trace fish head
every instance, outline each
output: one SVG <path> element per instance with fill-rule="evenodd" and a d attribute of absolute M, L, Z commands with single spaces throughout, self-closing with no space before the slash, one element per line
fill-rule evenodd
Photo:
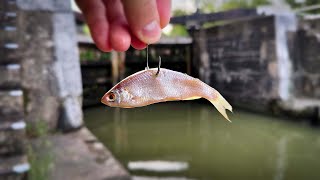
<path fill-rule="evenodd" d="M 111 107 L 126 107 L 128 108 L 132 106 L 133 97 L 129 91 L 126 88 L 118 86 L 115 86 L 104 95 L 101 100 L 102 103 Z"/>
<path fill-rule="evenodd" d="M 121 99 L 119 92 L 117 89 L 112 89 L 110 90 L 106 93 L 104 95 L 101 100 L 102 103 L 109 106 L 114 107 L 118 107 L 120 103 Z"/>

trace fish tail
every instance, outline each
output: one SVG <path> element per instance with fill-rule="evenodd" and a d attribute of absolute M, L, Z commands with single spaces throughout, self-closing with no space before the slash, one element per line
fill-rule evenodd
<path fill-rule="evenodd" d="M 232 112 L 232 107 L 224 98 L 220 93 L 216 91 L 214 100 L 213 98 L 209 99 L 209 100 L 223 116 L 230 122 L 232 121 L 228 118 L 227 112 L 226 114 L 226 109 Z"/>

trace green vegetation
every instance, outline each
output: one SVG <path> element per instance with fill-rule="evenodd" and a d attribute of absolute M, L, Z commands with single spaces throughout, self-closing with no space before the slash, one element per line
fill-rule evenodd
<path fill-rule="evenodd" d="M 198 3 L 199 8 L 200 12 L 205 13 L 210 13 L 214 12 L 223 11 L 240 8 L 254 8 L 258 6 L 263 5 L 270 4 L 269 0 L 229 0 L 224 2 L 220 7 L 216 7 L 214 6 L 216 2 L 215 0 L 200 0 Z"/>
<path fill-rule="evenodd" d="M 31 166 L 30 172 L 28 174 L 28 178 L 31 180 L 44 180 L 48 179 L 48 174 L 50 170 L 53 166 L 53 155 L 51 152 L 47 152 L 44 154 L 39 154 L 34 151 L 34 147 L 33 149 L 30 145 L 28 148 L 27 154 L 28 152 L 28 159 Z M 50 149 L 51 145 L 51 144 L 46 141 L 44 141 L 38 146 L 41 146 L 43 148 Z"/>
<path fill-rule="evenodd" d="M 54 160 L 53 153 L 49 150 L 51 150 L 52 146 L 51 142 L 49 141 L 47 137 L 49 133 L 49 129 L 47 124 L 44 120 L 40 120 L 35 123 L 28 123 L 27 126 L 27 135 L 31 138 L 29 144 L 27 148 L 27 152 L 28 158 L 31 168 L 29 173 L 28 174 L 28 179 L 33 180 L 44 180 L 48 179 L 48 174 L 50 170 L 53 166 L 53 158 Z"/>
<path fill-rule="evenodd" d="M 47 135 L 49 133 L 49 129 L 47 123 L 43 120 L 38 120 L 37 122 L 31 123 L 27 123 L 26 130 L 27 136 L 33 138 L 43 137 Z"/>
<path fill-rule="evenodd" d="M 303 6 L 307 6 L 319 4 L 320 2 L 320 0 L 303 0 L 306 2 L 302 3 L 296 3 L 296 0 L 286 0 L 287 3 L 293 7 L 296 8 Z"/>
<path fill-rule="evenodd" d="M 286 0 L 286 1 L 293 9 L 298 8 L 302 8 L 300 7 L 315 5 L 320 4 L 320 0 L 305 0 L 305 2 L 301 4 L 302 3 L 296 3 L 296 0 Z M 308 11 L 308 13 L 314 14 L 318 14 L 320 13 L 320 9 L 315 9 L 317 10 Z"/>
<path fill-rule="evenodd" d="M 86 60 L 95 60 L 93 59 L 95 58 L 94 51 L 88 49 L 86 50 L 81 50 L 80 53 L 80 59 L 81 61 Z"/>
<path fill-rule="evenodd" d="M 188 32 L 185 26 L 181 25 L 173 25 L 173 27 L 171 31 L 169 36 L 171 37 L 184 36 L 189 36 Z"/>
<path fill-rule="evenodd" d="M 80 60 L 83 61 L 95 61 L 106 60 L 110 60 L 111 56 L 111 53 L 105 53 L 96 49 L 90 48 L 92 49 L 88 48 L 83 48 L 81 49 L 80 47 Z"/>
<path fill-rule="evenodd" d="M 271 0 L 229 0 L 224 2 L 221 7 L 217 8 L 214 7 L 215 1 L 216 0 L 200 0 L 199 4 L 200 12 L 207 13 L 215 12 L 219 11 L 223 11 L 240 8 L 254 8 L 258 6 L 265 5 L 271 4 Z M 305 6 L 309 6 L 313 5 L 320 4 L 320 0 L 303 0 L 306 2 L 302 3 L 297 3 L 296 0 L 284 0 L 287 4 L 291 6 L 293 9 L 298 8 Z M 310 13 L 320 13 L 320 8 L 316 10 L 310 11 Z"/>
<path fill-rule="evenodd" d="M 177 9 L 173 11 L 172 15 L 175 16 L 182 16 L 190 14 L 185 11 L 180 9 Z"/>
<path fill-rule="evenodd" d="M 208 13 L 215 12 L 215 9 L 213 1 L 212 3 L 211 0 L 204 0 L 200 3 L 201 9 L 200 7 L 200 12 L 204 13 Z"/>
<path fill-rule="evenodd" d="M 199 7 L 199 11 L 202 13 L 211 13 L 213 12 L 224 11 L 239 8 L 253 8 L 260 5 L 268 4 L 268 0 L 254 0 L 250 1 L 246 0 L 230 0 L 222 5 L 221 7 L 217 8 L 214 6 L 215 2 L 214 0 L 201 0 L 198 2 Z M 170 37 L 183 36 L 189 36 L 188 32 L 185 26 L 179 25 L 173 25 L 173 27 L 171 31 L 168 36 Z M 188 15 L 188 13 L 187 12 L 180 9 L 178 9 L 173 11 L 173 16 L 179 16 Z M 210 22 L 203 25 L 206 27 L 211 27 L 217 25 L 223 24 L 223 22 Z"/>
<path fill-rule="evenodd" d="M 255 8 L 262 5 L 270 5 L 271 1 L 272 0 L 226 0 L 220 7 L 216 7 L 214 6 L 216 2 L 215 0 L 198 0 L 197 4 L 199 8 L 199 12 L 204 13 L 212 13 L 221 11 L 225 11 L 240 8 Z M 301 4 L 302 3 L 296 3 L 296 0 L 283 0 L 294 9 L 299 8 L 305 6 L 309 6 L 313 5 L 320 4 L 320 0 L 305 0 L 305 2 Z M 177 25 L 173 25 L 173 30 L 172 28 L 171 32 L 167 35 L 171 37 L 180 36 L 188 36 L 188 32 L 185 26 Z M 180 9 L 177 9 L 173 11 L 173 16 L 181 16 L 190 14 L 185 11 Z M 223 24 L 226 22 L 221 21 L 219 22 L 209 22 L 202 25 L 206 28 Z M 313 10 L 306 12 L 312 14 L 316 13 L 320 13 L 320 9 L 315 9 L 317 10 Z"/>
<path fill-rule="evenodd" d="M 87 24 L 86 24 L 82 26 L 82 30 L 84 34 L 90 36 L 90 30 Z"/>
<path fill-rule="evenodd" d="M 239 8 L 254 8 L 260 5 L 264 5 L 269 4 L 269 1 L 267 0 L 254 0 L 250 1 L 246 0 L 231 0 L 223 4 L 219 11 L 223 11 L 228 10 Z"/>
<path fill-rule="evenodd" d="M 185 26 L 181 25 L 172 25 L 172 29 L 169 34 L 166 34 L 167 36 L 172 37 L 185 36 L 183 37 L 189 36 L 188 32 Z M 173 16 L 183 16 L 188 15 L 190 14 L 185 11 L 180 9 L 177 9 L 173 11 Z"/>

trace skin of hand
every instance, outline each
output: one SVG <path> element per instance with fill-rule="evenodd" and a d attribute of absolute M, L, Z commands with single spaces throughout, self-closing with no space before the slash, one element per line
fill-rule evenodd
<path fill-rule="evenodd" d="M 171 15 L 170 16 L 171 6 L 171 0 L 76 0 L 77 4 L 83 13 L 90 30 L 90 32 L 95 43 L 100 50 L 107 52 L 114 50 L 119 52 L 128 50 L 130 44 L 136 49 L 144 49 L 147 44 L 151 44 L 156 42 L 160 39 L 161 33 L 161 29 L 165 27 L 169 23 Z"/>

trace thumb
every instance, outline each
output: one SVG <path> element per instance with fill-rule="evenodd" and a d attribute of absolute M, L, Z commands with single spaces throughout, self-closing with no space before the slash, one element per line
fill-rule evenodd
<path fill-rule="evenodd" d="M 126 17 L 131 30 L 134 35 L 143 42 L 149 44 L 151 44 L 157 42 L 160 38 L 161 34 L 161 30 L 159 17 L 156 0 L 123 0 L 123 5 Z"/>

